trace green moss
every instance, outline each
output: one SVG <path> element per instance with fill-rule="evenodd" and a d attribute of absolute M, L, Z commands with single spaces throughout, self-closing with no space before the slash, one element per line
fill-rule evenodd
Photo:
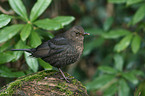
<path fill-rule="evenodd" d="M 53 75 L 55 72 L 50 71 L 46 70 L 47 71 L 42 71 L 32 75 L 33 74 L 27 75 L 22 77 L 17 79 L 17 80 L 13 82 L 8 85 L 6 90 L 0 93 L 0 96 L 10 96 L 14 93 L 16 88 L 21 87 L 21 83 L 25 81 L 28 81 L 36 79 L 39 81 L 40 80 L 46 76 L 48 76 L 47 72 L 48 73 L 50 74 L 48 75 Z"/>
<path fill-rule="evenodd" d="M 75 85 L 77 82 L 77 80 L 76 79 L 72 79 L 72 83 Z"/>
<path fill-rule="evenodd" d="M 58 89 L 60 90 L 58 91 L 65 92 L 66 89 L 64 89 L 68 86 L 64 85 L 67 83 L 65 82 L 62 82 L 58 83 L 59 84 L 55 87 Z"/>
<path fill-rule="evenodd" d="M 57 87 L 57 89 L 60 89 L 58 90 L 64 93 L 66 93 L 66 95 L 72 95 L 74 93 L 70 91 L 72 90 L 68 90 L 68 86 L 67 86 L 66 82 L 61 82 L 57 84 L 59 85 L 55 87 Z"/>
<path fill-rule="evenodd" d="M 68 90 L 67 89 L 65 93 L 67 94 L 65 95 L 72 95 L 74 93 L 72 91 Z"/>
<path fill-rule="evenodd" d="M 14 93 L 14 89 L 17 87 L 20 87 L 21 85 L 21 80 L 15 80 L 17 81 L 13 82 L 8 85 L 6 90 L 0 94 L 0 96 L 5 96 L 8 95 L 6 96 L 13 94 Z"/>
<path fill-rule="evenodd" d="M 17 89 L 21 87 L 23 82 L 31 81 L 32 79 L 32 82 L 35 78 L 36 81 L 39 81 L 45 78 L 45 77 L 54 75 L 55 73 L 54 71 L 50 71 L 46 70 L 47 71 L 36 72 L 38 73 L 27 75 L 28 76 L 24 76 L 20 78 L 19 78 L 14 82 L 13 82 L 8 85 L 6 90 L 1 93 L 0 92 L 0 96 L 11 96 Z M 58 82 L 54 88 L 52 86 L 52 90 L 56 90 L 55 91 L 57 90 L 66 94 L 67 95 L 73 95 L 73 93 L 70 89 L 69 91 L 68 84 L 65 82 L 67 81 L 61 82 L 60 80 L 59 84 Z M 80 85 L 80 88 L 79 86 L 78 91 L 83 92 L 83 87 L 85 90 L 85 88 L 80 82 L 75 79 L 72 79 L 70 80 L 73 85 Z M 65 72 L 65 76 L 67 77 L 70 75 L 66 73 Z M 48 87 L 50 86 L 48 85 L 47 85 Z M 73 77 L 68 77 L 71 78 Z"/>
<path fill-rule="evenodd" d="M 61 87 L 66 88 L 67 86 L 66 87 L 66 82 L 60 82 L 59 84 L 58 82 L 58 87 Z"/>

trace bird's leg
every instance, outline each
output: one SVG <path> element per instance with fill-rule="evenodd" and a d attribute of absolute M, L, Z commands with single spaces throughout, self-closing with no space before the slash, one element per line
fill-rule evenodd
<path fill-rule="evenodd" d="M 69 82 L 60 68 L 58 68 L 62 75 L 65 80 L 69 83 Z"/>

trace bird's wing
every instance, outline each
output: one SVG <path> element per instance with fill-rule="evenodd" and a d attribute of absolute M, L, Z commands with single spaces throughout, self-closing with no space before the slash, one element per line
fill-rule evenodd
<path fill-rule="evenodd" d="M 45 57 L 47 56 L 50 50 L 50 48 L 48 44 L 50 41 L 46 41 L 48 42 L 44 42 L 36 48 L 35 49 L 32 53 L 32 56 L 37 57 L 39 58 L 40 56 L 40 58 Z"/>
<path fill-rule="evenodd" d="M 50 41 L 49 43 L 50 51 L 51 49 L 49 56 L 54 54 L 58 54 L 62 52 L 67 50 L 67 49 L 71 48 L 70 44 L 69 44 L 68 40 L 62 37 L 60 38 L 56 38 Z"/>
<path fill-rule="evenodd" d="M 68 45 L 69 43 L 67 39 L 63 37 L 57 37 L 52 39 L 49 41 L 56 45 Z"/>

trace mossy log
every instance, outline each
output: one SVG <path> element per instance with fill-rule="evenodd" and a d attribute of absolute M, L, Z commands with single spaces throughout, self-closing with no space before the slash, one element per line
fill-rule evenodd
<path fill-rule="evenodd" d="M 61 76 L 60 72 L 52 71 L 44 70 L 46 71 L 43 71 L 32 74 L 18 78 L 18 79 L 2 88 L 2 90 L 0 90 L 0 96 L 61 96 L 88 96 L 86 89 L 79 81 L 75 79 L 67 73 L 64 73 L 66 77 L 72 78 L 74 79 L 69 79 L 70 82 L 69 83 L 67 82 L 63 79 L 60 78 L 62 78 L 62 74 Z"/>

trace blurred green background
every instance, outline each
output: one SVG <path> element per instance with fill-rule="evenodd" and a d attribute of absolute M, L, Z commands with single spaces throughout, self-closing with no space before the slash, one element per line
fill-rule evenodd
<path fill-rule="evenodd" d="M 145 54 L 145 36 L 145 0 L 0 0 L 0 88 L 5 85 L 13 81 L 19 77 L 25 75 L 35 72 L 43 70 L 54 70 L 54 68 L 47 63 L 39 59 L 31 57 L 28 53 L 24 52 L 11 52 L 10 49 L 17 48 L 33 48 L 37 46 L 42 42 L 52 38 L 56 35 L 67 30 L 75 25 L 81 25 L 85 30 L 87 32 L 91 34 L 90 36 L 86 36 L 84 42 L 84 50 L 83 54 L 78 62 L 74 64 L 65 67 L 63 70 L 69 73 L 73 76 L 79 80 L 85 85 L 90 96 L 145 96 L 145 73 L 144 75 L 145 69 Z"/>

